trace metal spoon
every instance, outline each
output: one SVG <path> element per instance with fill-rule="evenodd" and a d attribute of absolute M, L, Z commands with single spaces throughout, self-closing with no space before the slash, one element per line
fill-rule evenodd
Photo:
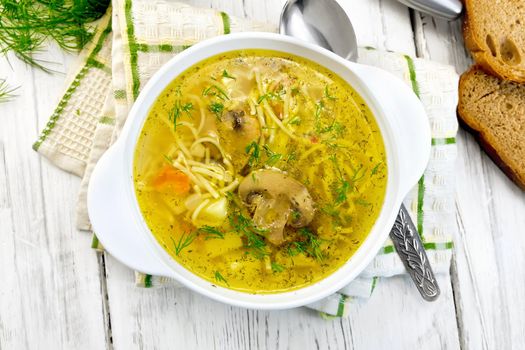
<path fill-rule="evenodd" d="M 343 57 L 353 61 L 357 61 L 357 40 L 350 20 L 345 12 L 335 0 L 288 0 L 283 9 L 280 19 L 280 33 L 298 38 L 323 47 Z M 404 205 L 402 204 L 394 225 L 390 233 L 390 237 L 398 254 L 423 298 L 428 301 L 436 300 L 440 292 L 419 234 Z"/>

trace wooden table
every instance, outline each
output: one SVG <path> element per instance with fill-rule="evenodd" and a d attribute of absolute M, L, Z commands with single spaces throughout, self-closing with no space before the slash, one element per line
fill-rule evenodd
<path fill-rule="evenodd" d="M 166 289 L 148 290 L 134 288 L 133 272 L 107 255 L 100 256 L 90 249 L 90 236 L 75 229 L 74 210 L 79 179 L 54 167 L 31 150 L 31 145 L 46 122 L 61 92 L 65 74 L 74 57 L 51 46 L 44 56 L 58 72 L 50 75 L 29 67 L 14 59 L 0 61 L 0 77 L 7 77 L 11 84 L 20 86 L 18 99 L 0 106 L 0 349 L 133 349 L 137 348 L 220 349 L 447 349 L 524 349 L 525 342 L 525 194 L 511 183 L 481 150 L 471 136 L 460 130 L 458 137 L 457 186 L 457 224 L 460 232 L 456 238 L 450 276 L 439 277 L 443 295 L 434 303 L 423 302 L 408 278 L 400 277 L 383 280 L 369 301 L 355 306 L 348 318 L 327 321 L 305 308 L 273 312 L 261 312 L 226 306 L 185 290 Z M 464 47 L 459 22 L 448 23 L 409 10 L 394 0 L 340 0 L 353 21 L 360 44 L 402 52 L 454 65 L 460 73 L 469 66 L 470 60 Z M 232 14 L 277 23 L 283 0 L 196 0 L 187 2 L 198 6 L 219 8 Z"/>

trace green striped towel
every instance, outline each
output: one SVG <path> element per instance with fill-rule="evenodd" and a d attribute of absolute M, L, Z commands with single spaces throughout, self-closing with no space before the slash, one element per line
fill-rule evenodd
<path fill-rule="evenodd" d="M 170 58 L 192 45 L 209 37 L 243 31 L 275 31 L 276 27 L 228 16 L 224 13 L 209 9 L 198 9 L 181 3 L 156 0 L 114 0 L 108 14 L 101 19 L 93 43 L 81 53 L 77 66 L 71 70 L 66 89 L 50 119 L 33 148 L 60 168 L 82 177 L 77 209 L 78 227 L 85 230 L 90 229 L 86 206 L 86 190 L 90 175 L 98 159 L 117 138 L 134 101 L 149 78 Z M 457 128 L 455 113 L 458 77 L 453 68 L 428 61 L 411 58 L 405 55 L 366 48 L 360 50 L 360 62 L 388 70 L 407 82 L 423 102 L 430 120 L 433 138 L 431 159 L 425 174 L 405 199 L 405 204 L 410 211 L 421 233 L 435 273 L 448 273 L 452 249 L 452 238 L 455 234 L 454 177 L 454 162 L 456 155 L 455 139 Z M 357 279 L 337 293 L 310 306 L 326 315 L 343 316 L 351 310 L 351 305 L 370 296 L 380 278 L 406 273 L 404 267 L 395 253 L 391 242 L 387 241 L 379 254 Z M 136 272 L 136 285 L 141 287 L 178 286 L 176 282 L 168 278 L 141 274 Z M 103 250 L 94 235 L 92 248 Z"/>

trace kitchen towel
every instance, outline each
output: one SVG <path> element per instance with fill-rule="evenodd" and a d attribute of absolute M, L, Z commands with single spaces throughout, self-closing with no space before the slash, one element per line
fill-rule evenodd
<path fill-rule="evenodd" d="M 216 10 L 195 8 L 183 3 L 157 0 L 113 0 L 111 9 L 97 24 L 97 31 L 92 43 L 82 51 L 75 66 L 71 68 L 65 90 L 49 120 L 33 148 L 57 166 L 82 178 L 77 209 L 77 221 L 79 229 L 90 230 L 86 204 L 86 191 L 90 175 L 100 156 L 116 140 L 134 101 L 149 78 L 168 60 L 195 43 L 214 36 L 245 31 L 277 31 L 275 26 L 238 18 Z M 404 80 L 421 100 L 428 115 L 432 134 L 432 149 L 431 158 L 424 175 L 409 193 L 404 201 L 422 237 L 435 273 L 448 273 L 452 250 L 452 238 L 455 234 L 454 167 L 456 152 L 455 138 L 457 130 L 456 108 L 458 76 L 452 67 L 391 52 L 362 47 L 359 51 L 359 62 L 387 70 Z M 379 278 L 406 273 L 403 264 L 395 253 L 392 243 L 389 239 L 372 262 L 357 279 L 337 293 L 309 306 L 327 315 L 344 316 L 351 310 L 351 305 L 370 296 Z M 176 282 L 168 278 L 146 275 L 136 272 L 136 285 L 144 287 L 179 286 Z M 93 248 L 102 249 L 94 235 Z"/>

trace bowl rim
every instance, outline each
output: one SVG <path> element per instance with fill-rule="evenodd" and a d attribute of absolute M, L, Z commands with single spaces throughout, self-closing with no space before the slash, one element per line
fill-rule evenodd
<path fill-rule="evenodd" d="M 171 59 L 158 70 L 143 88 L 130 111 L 125 125 L 117 142 L 122 152 L 122 170 L 127 182 L 125 193 L 134 213 L 133 219 L 152 250 L 173 273 L 171 277 L 191 289 L 212 299 L 232 305 L 258 309 L 284 309 L 310 304 L 334 293 L 345 286 L 359 274 L 367 266 L 384 244 L 396 216 L 400 202 L 399 190 L 400 158 L 398 143 L 395 136 L 395 130 L 374 94 L 359 75 L 355 73 L 359 65 L 348 61 L 320 47 L 289 37 L 274 33 L 247 32 L 221 36 L 206 40 L 192 46 Z M 207 58 L 229 52 L 243 49 L 264 49 L 283 52 L 305 58 L 333 72 L 349 83 L 365 101 L 370 109 L 380 129 L 386 153 L 388 173 L 387 185 L 381 210 L 371 230 L 352 256 L 339 268 L 318 282 L 288 292 L 254 294 L 217 286 L 192 272 L 169 255 L 153 235 L 144 219 L 137 200 L 133 180 L 134 153 L 139 136 L 149 111 L 153 104 L 170 82 L 187 69 Z"/>

